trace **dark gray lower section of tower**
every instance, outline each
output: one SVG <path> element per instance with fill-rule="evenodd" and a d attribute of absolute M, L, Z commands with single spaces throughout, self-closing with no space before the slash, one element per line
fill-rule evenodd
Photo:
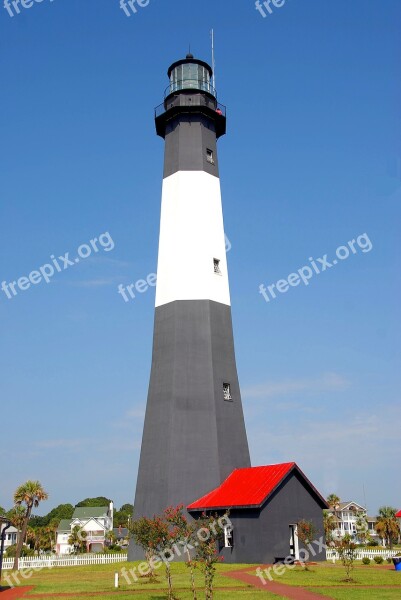
<path fill-rule="evenodd" d="M 218 486 L 236 468 L 251 466 L 235 359 L 231 314 L 230 306 L 207 300 L 174 301 L 156 308 L 153 347 L 152 366 L 134 507 L 134 517 L 159 515 L 167 506 L 182 504 L 187 505 Z M 135 560 L 144 556 L 135 545 L 131 544 L 129 550 L 129 560 Z M 230 383 L 231 400 L 224 400 L 223 383 Z"/>

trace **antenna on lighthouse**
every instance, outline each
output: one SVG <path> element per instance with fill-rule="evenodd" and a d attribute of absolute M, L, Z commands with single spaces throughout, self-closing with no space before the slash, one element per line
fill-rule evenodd
<path fill-rule="evenodd" d="M 211 36 L 212 56 L 212 68 L 213 72 L 212 81 L 212 85 L 215 90 L 216 87 L 216 83 L 215 85 L 216 80 L 215 73 L 215 62 L 214 43 L 214 29 L 212 29 L 211 32 Z"/>

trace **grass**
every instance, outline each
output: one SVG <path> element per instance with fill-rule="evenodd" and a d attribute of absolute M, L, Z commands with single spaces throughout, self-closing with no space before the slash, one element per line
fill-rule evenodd
<path fill-rule="evenodd" d="M 372 589 L 361 589 L 357 590 L 353 589 L 327 590 L 327 588 L 314 588 L 310 590 L 316 593 L 320 593 L 334 600 L 400 600 L 401 596 L 401 589 L 389 589 L 387 590 L 382 588 L 378 589 L 370 588 Z"/>
<path fill-rule="evenodd" d="M 163 566 L 157 571 L 158 582 L 149 583 L 144 577 L 128 585 L 121 573 L 124 567 L 127 572 L 139 563 L 124 562 L 113 564 L 45 569 L 33 573 L 27 580 L 20 577 L 19 585 L 31 585 L 35 588 L 25 597 L 35 600 L 35 596 L 42 594 L 71 594 L 70 600 L 121 600 L 131 598 L 139 600 L 165 600 L 166 583 Z M 383 567 L 358 565 L 354 570 L 352 576 L 355 582 L 351 585 L 344 582 L 345 570 L 340 564 L 320 563 L 306 571 L 300 567 L 286 570 L 282 576 L 273 575 L 274 581 L 297 587 L 303 587 L 333 600 L 401 600 L 401 574 Z M 282 596 L 259 590 L 238 580 L 227 577 L 227 572 L 246 568 L 248 573 L 255 574 L 255 565 L 231 565 L 222 563 L 218 565 L 215 580 L 215 600 L 286 600 Z M 179 600 L 193 600 L 189 588 L 189 571 L 183 563 L 174 563 L 172 567 L 174 589 Z M 196 584 L 199 598 L 203 598 L 203 577 L 200 571 L 196 570 Z M 114 572 L 120 572 L 120 587 L 118 591 L 114 590 Z M 6 571 L 3 575 L 10 575 L 11 571 Z M 397 585 L 398 589 L 389 587 Z"/>
<path fill-rule="evenodd" d="M 345 582 L 345 569 L 338 563 L 335 565 L 328 563 L 321 563 L 315 566 L 311 566 L 307 572 L 301 566 L 286 570 L 282 576 L 273 576 L 275 581 L 295 586 L 310 587 L 341 586 L 350 587 L 349 583 Z M 371 565 L 363 566 L 358 562 L 356 567 L 350 575 L 354 581 L 351 585 L 382 586 L 401 585 L 401 579 L 400 574 L 394 570 L 389 570 L 383 566 L 379 567 Z"/>
<path fill-rule="evenodd" d="M 138 578 L 136 583 L 131 576 L 131 584 L 127 583 L 121 572 L 124 567 L 129 577 L 129 570 L 140 563 L 129 563 L 125 561 L 114 564 L 55 568 L 33 572 L 29 579 L 19 578 L 19 585 L 24 586 L 29 585 L 35 588 L 25 597 L 34 599 L 35 595 L 44 594 L 73 594 L 73 600 L 86 600 L 98 598 L 104 600 L 116 600 L 132 598 L 139 600 L 165 600 L 166 581 L 164 567 L 160 568 L 157 572 L 157 581 L 150 584 L 146 578 Z M 260 591 L 239 581 L 224 576 L 225 572 L 249 565 L 231 565 L 219 564 L 215 579 L 215 588 L 224 588 L 224 590 L 217 590 L 215 594 L 216 600 L 248 600 L 260 597 L 260 600 L 286 600 L 281 597 L 264 591 Z M 177 563 L 172 565 L 173 585 L 180 600 L 192 600 L 192 596 L 189 590 L 189 572 L 185 564 Z M 194 574 L 199 597 L 203 597 L 202 593 L 204 581 L 202 573 L 197 569 Z M 120 581 L 119 594 L 114 588 L 114 572 L 120 572 Z M 11 571 L 6 571 L 4 575 L 10 575 Z M 5 579 L 2 585 L 7 585 Z M 95 593 L 91 597 L 90 592 Z"/>

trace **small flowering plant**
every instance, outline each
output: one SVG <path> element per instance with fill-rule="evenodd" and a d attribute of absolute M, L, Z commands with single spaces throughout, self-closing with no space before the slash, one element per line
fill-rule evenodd
<path fill-rule="evenodd" d="M 312 521 L 304 520 L 300 520 L 297 525 L 297 531 L 298 539 L 305 545 L 309 545 L 316 538 L 317 534 L 317 529 Z M 304 566 L 305 570 L 309 570 L 307 566 L 306 562 L 304 562 Z"/>
<path fill-rule="evenodd" d="M 196 559 L 200 569 L 204 573 L 205 581 L 205 596 L 206 600 L 213 600 L 213 585 L 216 569 L 216 564 L 223 561 L 223 557 L 219 556 L 218 549 L 218 543 L 222 541 L 224 532 L 220 529 L 216 529 L 216 522 L 219 515 L 207 515 L 203 512 L 202 515 L 196 522 L 197 535 L 196 548 Z"/>
<path fill-rule="evenodd" d="M 184 505 L 180 505 L 176 507 L 170 507 L 165 510 L 164 515 L 166 520 L 175 530 L 177 538 L 184 547 L 187 556 L 186 565 L 190 571 L 191 587 L 192 596 L 193 600 L 197 600 L 194 571 L 197 565 L 196 561 L 191 558 L 190 548 L 194 548 L 195 541 L 196 525 L 195 521 L 189 522 L 187 517 L 183 514 Z"/>

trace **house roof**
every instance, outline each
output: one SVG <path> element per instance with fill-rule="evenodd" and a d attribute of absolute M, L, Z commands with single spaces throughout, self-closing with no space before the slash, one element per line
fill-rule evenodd
<path fill-rule="evenodd" d="M 59 524 L 57 530 L 57 532 L 61 533 L 62 532 L 70 532 L 71 530 L 71 520 L 67 519 L 62 519 Z"/>
<path fill-rule="evenodd" d="M 399 510 L 396 514 L 395 516 L 398 518 L 401 518 L 401 510 Z"/>
<path fill-rule="evenodd" d="M 189 511 L 196 511 L 237 507 L 237 508 L 260 507 L 266 500 L 276 489 L 291 472 L 296 471 L 313 491 L 317 497 L 323 508 L 327 508 L 327 504 L 323 497 L 321 496 L 294 462 L 280 464 L 238 469 L 234 470 L 224 482 L 217 488 L 191 504 L 187 507 Z"/>
<path fill-rule="evenodd" d="M 367 509 L 361 505 L 353 501 L 349 501 L 345 502 L 340 502 L 339 505 L 339 511 L 345 510 L 346 508 L 354 506 L 355 507 L 364 511 Z"/>
<path fill-rule="evenodd" d="M 103 507 L 79 507 L 75 508 L 72 518 L 85 519 L 101 517 L 108 514 L 109 510 L 108 505 Z"/>
<path fill-rule="evenodd" d="M 7 528 L 7 534 L 10 533 L 17 533 L 19 530 L 13 526 L 11 524 L 11 526 Z M 1 524 L 0 522 L 0 532 L 2 531 L 5 526 L 5 524 Z"/>

